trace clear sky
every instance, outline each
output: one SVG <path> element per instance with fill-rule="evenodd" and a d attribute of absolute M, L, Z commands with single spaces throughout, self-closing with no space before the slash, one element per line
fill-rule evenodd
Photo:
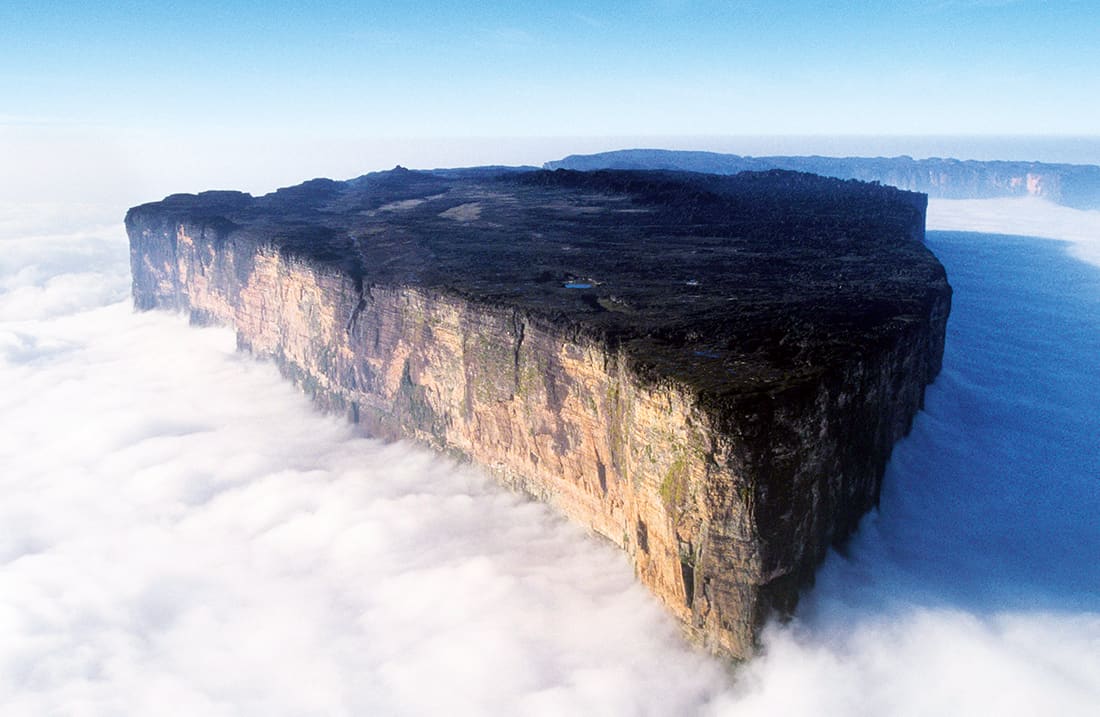
<path fill-rule="evenodd" d="M 1100 4 L 1094 0 L 916 0 L 827 2 L 822 0 L 716 0 L 403 2 L 249 0 L 240 2 L 186 2 L 5 0 L 0 5 L 0 123 L 82 123 L 145 130 L 227 131 L 410 137 L 785 134 L 1100 134 Z"/>
<path fill-rule="evenodd" d="M 0 0 L 0 203 L 68 200 L 126 205 L 176 192 L 222 187 L 261 193 L 315 176 L 346 178 L 399 164 L 416 168 L 486 164 L 537 164 L 566 155 L 644 146 L 754 154 L 899 155 L 1100 163 L 1100 3 L 1095 0 L 847 0 L 656 0 L 428 1 L 190 0 Z"/>

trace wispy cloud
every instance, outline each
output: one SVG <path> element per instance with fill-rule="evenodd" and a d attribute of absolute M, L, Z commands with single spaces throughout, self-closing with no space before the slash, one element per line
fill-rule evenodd
<path fill-rule="evenodd" d="M 587 26 L 591 28 L 602 29 L 607 28 L 607 23 L 588 14 L 576 12 L 571 12 L 570 16 L 579 23 Z"/>
<path fill-rule="evenodd" d="M 377 48 L 389 48 L 413 46 L 417 44 L 417 39 L 409 34 L 395 30 L 371 29 L 357 29 L 343 33 L 343 37 Z"/>
<path fill-rule="evenodd" d="M 525 50 L 533 48 L 540 44 L 538 37 L 529 31 L 519 27 L 501 26 L 502 27 L 484 28 L 479 31 L 477 39 L 477 44 L 482 47 L 507 50 Z"/>
<path fill-rule="evenodd" d="M 1030 4 L 1035 0 L 940 0 L 932 6 L 941 10 L 948 9 L 977 9 L 1006 7 L 1015 5 Z"/>

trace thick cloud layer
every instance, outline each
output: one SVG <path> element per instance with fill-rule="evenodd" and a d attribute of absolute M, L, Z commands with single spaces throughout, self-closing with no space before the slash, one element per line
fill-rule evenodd
<path fill-rule="evenodd" d="M 722 687 L 723 670 L 680 644 L 677 629 L 633 579 L 623 557 L 541 507 L 500 489 L 470 468 L 459 468 L 421 449 L 360 439 L 342 422 L 321 416 L 269 366 L 236 354 L 229 331 L 189 329 L 179 316 L 133 313 L 126 300 L 126 245 L 118 227 L 101 234 L 4 238 L 0 336 L 0 492 L 0 700 L 4 714 L 199 714 L 604 713 L 683 713 Z M 675 690 L 639 691 L 637 685 L 670 682 Z"/>
<path fill-rule="evenodd" d="M 0 712 L 6 715 L 89 714 L 249 715 L 482 714 L 1091 714 L 1100 699 L 1100 537 L 1095 438 L 1100 391 L 1091 367 L 1100 350 L 1100 272 L 1062 256 L 1057 245 L 954 234 L 930 235 L 958 290 L 944 374 L 928 394 L 928 409 L 894 455 L 880 512 L 869 516 L 843 555 L 832 554 L 795 622 L 769 627 L 763 656 L 735 674 L 682 644 L 675 626 L 638 585 L 621 555 L 537 505 L 505 492 L 471 468 L 459 467 L 407 444 L 384 445 L 357 436 L 342 422 L 318 415 L 270 366 L 236 354 L 228 331 L 188 328 L 180 317 L 132 313 L 128 301 L 127 250 L 120 226 L 96 228 L 110 214 L 99 207 L 5 206 L 0 221 Z M 983 205 L 960 209 L 953 221 L 985 221 Z"/>
<path fill-rule="evenodd" d="M 1073 256 L 1100 267 L 1100 210 L 1083 211 L 1062 206 L 1037 198 L 1016 198 L 981 200 L 947 200 L 934 198 L 929 200 L 927 225 L 929 230 L 962 231 L 1047 238 L 1069 242 Z"/>

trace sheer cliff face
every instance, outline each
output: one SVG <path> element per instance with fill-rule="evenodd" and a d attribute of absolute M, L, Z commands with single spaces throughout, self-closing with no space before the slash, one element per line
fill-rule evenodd
<path fill-rule="evenodd" d="M 906 432 L 922 401 L 924 386 L 938 373 L 950 295 L 941 271 L 921 293 L 920 311 L 880 325 L 860 350 L 840 352 L 840 359 L 763 380 L 751 370 L 752 389 L 710 391 L 657 365 L 640 363 L 632 344 L 499 298 L 490 300 L 426 281 L 370 281 L 370 273 L 290 251 L 256 231 L 216 213 L 145 206 L 128 214 L 136 306 L 189 311 L 194 320 L 235 326 L 241 347 L 269 357 L 325 407 L 342 411 L 380 437 L 410 437 L 481 463 L 506 482 L 550 503 L 621 547 L 634 563 L 638 576 L 683 623 L 691 637 L 715 651 L 743 659 L 751 653 L 759 626 L 772 609 L 788 613 L 830 543 L 847 534 L 875 501 L 891 445 Z M 901 233 L 923 235 L 923 214 L 917 213 Z"/>

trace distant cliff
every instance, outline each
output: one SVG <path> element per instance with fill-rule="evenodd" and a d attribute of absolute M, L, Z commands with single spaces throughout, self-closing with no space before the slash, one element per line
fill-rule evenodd
<path fill-rule="evenodd" d="M 1100 166 L 1033 162 L 983 161 L 935 158 L 918 160 L 905 156 L 887 158 L 829 157 L 812 156 L 796 157 L 753 157 L 707 152 L 646 149 L 631 149 L 588 155 L 575 155 L 543 165 L 548 169 L 594 170 L 599 169 L 674 170 L 722 174 L 780 169 L 814 173 L 818 175 L 880 183 L 941 198 L 964 199 L 1035 196 L 1071 207 L 1083 209 L 1100 209 Z"/>
<path fill-rule="evenodd" d="M 479 462 L 504 481 L 549 502 L 625 550 L 641 579 L 683 623 L 689 636 L 716 652 L 740 658 L 750 656 L 762 622 L 773 611 L 788 615 L 830 544 L 847 536 L 877 499 L 892 444 L 907 432 L 928 384 L 940 369 L 951 292 L 942 267 L 922 243 L 926 197 L 882 187 L 781 171 L 720 177 L 654 172 L 512 172 L 479 170 L 426 173 L 398 169 L 346 182 L 318 180 L 261 197 L 232 192 L 175 195 L 127 213 L 135 307 L 187 311 L 195 322 L 233 325 L 241 347 L 270 358 L 323 406 L 345 413 L 379 437 L 408 437 Z"/>

